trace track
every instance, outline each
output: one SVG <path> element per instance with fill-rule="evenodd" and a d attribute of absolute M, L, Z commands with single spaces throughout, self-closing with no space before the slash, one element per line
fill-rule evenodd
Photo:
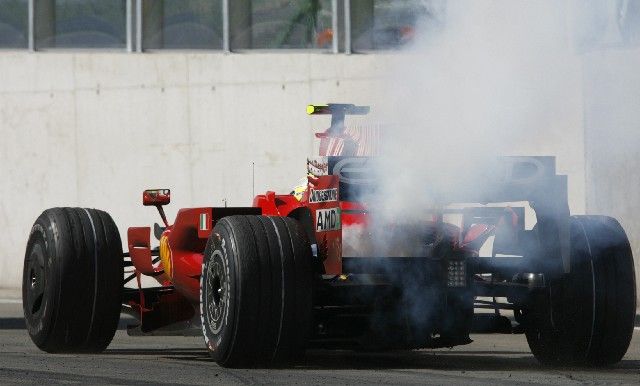
<path fill-rule="evenodd" d="M 185 337 L 130 337 L 122 330 L 118 331 L 115 340 L 106 352 L 100 355 L 54 355 L 41 352 L 33 345 L 17 321 L 8 324 L 5 319 L 0 330 L 0 384 L 72 383 L 93 384 L 253 384 L 260 383 L 281 384 L 285 383 L 324 384 L 371 384 L 376 383 L 399 384 L 493 384 L 502 382 L 530 384 L 614 383 L 637 384 L 640 380 L 640 330 L 636 328 L 631 346 L 623 361 L 613 368 L 589 370 L 572 368 L 553 369 L 541 367 L 533 358 L 522 335 L 475 335 L 473 344 L 450 349 L 379 353 L 357 353 L 346 351 L 312 351 L 299 363 L 287 369 L 224 369 L 209 360 L 201 338 Z"/>

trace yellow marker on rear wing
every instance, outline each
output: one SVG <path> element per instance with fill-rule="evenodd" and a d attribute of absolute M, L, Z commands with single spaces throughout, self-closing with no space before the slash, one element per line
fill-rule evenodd
<path fill-rule="evenodd" d="M 337 104 L 329 103 L 331 104 L 319 105 L 308 105 L 306 110 L 308 115 L 325 114 L 336 114 L 344 116 L 345 115 L 364 115 L 368 114 L 370 110 L 370 106 L 357 106 L 353 104 Z"/>
<path fill-rule="evenodd" d="M 330 110 L 328 105 L 308 105 L 306 110 L 308 115 L 317 114 L 326 114 L 330 113 Z"/>

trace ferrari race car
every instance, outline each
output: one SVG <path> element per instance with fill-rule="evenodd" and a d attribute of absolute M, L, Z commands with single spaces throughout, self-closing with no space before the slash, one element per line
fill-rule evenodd
<path fill-rule="evenodd" d="M 439 348 L 471 343 L 470 332 L 524 333 L 534 356 L 544 364 L 608 365 L 622 360 L 632 336 L 636 307 L 635 276 L 629 240 L 617 220 L 603 216 L 570 216 L 566 176 L 556 174 L 554 157 L 504 157 L 497 159 L 502 178 L 487 182 L 487 189 L 465 190 L 447 196 L 447 204 L 425 209 L 422 220 L 404 224 L 401 219 L 372 228 L 375 211 L 359 198 L 377 186 L 370 169 L 374 134 L 345 127 L 346 115 L 368 113 L 369 107 L 346 104 L 309 105 L 308 114 L 331 116 L 331 127 L 315 136 L 320 139 L 319 156 L 308 158 L 306 183 L 290 194 L 267 193 L 255 196 L 252 207 L 204 207 L 180 209 L 171 225 L 162 208 L 170 202 L 169 189 L 145 190 L 142 205 L 157 207 L 163 224 L 127 229 L 127 251 L 123 252 L 119 231 L 110 215 L 97 209 L 55 208 L 45 210 L 33 225 L 26 248 L 23 278 L 23 306 L 29 336 L 40 349 L 49 352 L 101 352 L 110 344 L 123 312 L 138 320 L 127 329 L 131 335 L 201 334 L 212 358 L 224 367 L 285 366 L 309 348 L 333 348 L 365 350 Z M 535 212 L 536 225 L 530 230 L 525 227 L 526 204 Z M 142 276 L 153 277 L 159 285 L 143 286 Z M 454 215 L 461 219 L 456 225 L 447 219 Z M 523 202 L 523 207 L 501 204 Z M 384 238 L 384 249 L 375 247 Z"/>

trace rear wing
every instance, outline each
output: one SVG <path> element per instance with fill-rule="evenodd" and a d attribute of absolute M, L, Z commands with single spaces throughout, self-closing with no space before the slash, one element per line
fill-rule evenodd
<path fill-rule="evenodd" d="M 344 124 L 345 116 L 348 115 L 367 115 L 370 110 L 370 106 L 357 106 L 353 104 L 347 104 L 332 103 L 324 105 L 307 105 L 307 114 L 312 115 L 331 115 L 331 125 L 326 132 L 327 135 L 334 136 L 342 134 L 345 128 Z"/>

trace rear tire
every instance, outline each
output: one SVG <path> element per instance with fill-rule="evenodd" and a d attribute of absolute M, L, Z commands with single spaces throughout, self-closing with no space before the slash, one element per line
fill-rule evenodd
<path fill-rule="evenodd" d="M 629 345 L 633 332 L 636 307 L 636 290 L 633 258 L 628 239 L 620 224 L 613 218 L 602 216 L 572 216 L 571 221 L 571 273 L 551 283 L 546 291 L 536 294 L 527 316 L 525 329 L 526 337 L 533 354 L 541 363 L 551 365 L 581 365 L 600 366 L 613 364 L 621 360 Z"/>
<path fill-rule="evenodd" d="M 119 233 L 111 217 L 105 212 L 93 209 L 73 208 L 52 208 L 44 211 L 33 225 L 27 246 L 24 264 L 22 295 L 26 327 L 33 342 L 41 349 L 48 352 L 101 352 L 109 345 L 115 333 L 120 316 L 123 275 L 122 248 Z"/>
<path fill-rule="evenodd" d="M 212 358 L 222 366 L 231 367 L 275 366 L 287 363 L 304 350 L 311 323 L 312 297 L 312 259 L 310 245 L 307 235 L 297 221 L 289 218 L 258 216 L 229 216 L 218 221 L 205 249 L 201 282 L 201 315 L 204 340 Z"/>

